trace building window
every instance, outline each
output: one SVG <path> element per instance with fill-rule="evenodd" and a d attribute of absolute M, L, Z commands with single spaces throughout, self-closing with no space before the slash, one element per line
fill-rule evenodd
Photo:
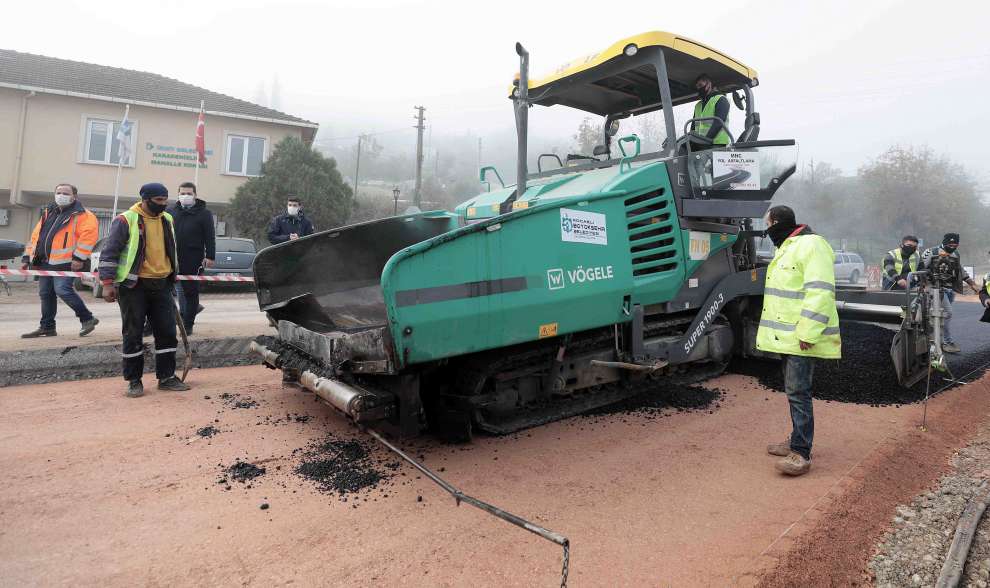
<path fill-rule="evenodd" d="M 261 176 L 261 165 L 265 158 L 266 144 L 266 138 L 229 134 L 227 138 L 227 146 L 226 150 L 227 158 L 226 173 L 234 175 Z"/>
<path fill-rule="evenodd" d="M 85 130 L 85 143 L 83 159 L 86 163 L 97 163 L 117 165 L 120 159 L 120 142 L 117 138 L 117 133 L 120 127 L 120 121 L 115 121 L 99 119 L 87 119 Z M 134 153 L 133 149 L 136 133 L 132 131 L 129 152 Z M 132 167 L 133 161 L 124 161 L 123 165 Z"/>

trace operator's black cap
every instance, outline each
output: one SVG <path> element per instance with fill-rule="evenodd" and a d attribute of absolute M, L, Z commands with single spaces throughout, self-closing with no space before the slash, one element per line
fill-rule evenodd
<path fill-rule="evenodd" d="M 919 241 L 919 240 L 916 236 L 912 235 L 906 235 L 902 238 L 902 242 L 907 241 L 912 241 L 916 243 L 920 242 Z"/>
<path fill-rule="evenodd" d="M 943 240 L 943 245 L 954 244 L 958 244 L 960 240 L 960 235 L 957 233 L 945 233 Z"/>
<path fill-rule="evenodd" d="M 155 197 L 168 196 L 168 190 L 163 184 L 155 182 L 156 183 L 147 183 L 142 186 L 139 193 L 142 199 L 150 199 Z"/>

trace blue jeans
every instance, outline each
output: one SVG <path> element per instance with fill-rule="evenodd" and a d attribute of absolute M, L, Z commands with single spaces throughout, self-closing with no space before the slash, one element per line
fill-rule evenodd
<path fill-rule="evenodd" d="M 793 355 L 782 355 L 783 363 L 785 390 L 788 398 L 792 423 L 792 432 L 790 438 L 790 449 L 806 459 L 810 459 L 814 432 L 814 421 L 812 401 L 812 378 L 815 358 Z"/>
<path fill-rule="evenodd" d="M 42 313 L 40 324 L 40 328 L 54 330 L 56 326 L 56 318 L 58 299 L 60 299 L 73 310 L 81 323 L 91 320 L 93 316 L 75 290 L 73 284 L 75 279 L 71 277 L 50 277 L 44 276 L 38 278 L 39 290 L 39 295 L 41 299 Z"/>
<path fill-rule="evenodd" d="M 943 289 L 941 296 L 941 304 L 943 307 L 944 314 L 943 327 L 943 343 L 953 343 L 954 340 L 950 332 L 950 323 L 952 316 L 952 306 L 956 292 L 950 289 Z"/>

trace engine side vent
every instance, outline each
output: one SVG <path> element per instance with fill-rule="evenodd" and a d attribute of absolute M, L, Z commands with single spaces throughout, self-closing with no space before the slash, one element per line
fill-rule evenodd
<path fill-rule="evenodd" d="M 676 222 L 676 216 L 671 198 L 661 189 L 629 198 L 624 201 L 634 277 L 650 276 L 677 269 L 678 265 L 674 231 Z"/>

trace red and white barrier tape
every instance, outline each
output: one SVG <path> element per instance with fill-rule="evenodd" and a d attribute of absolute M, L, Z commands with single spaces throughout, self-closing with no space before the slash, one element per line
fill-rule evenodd
<path fill-rule="evenodd" d="M 29 270 L 0 268 L 0 275 L 38 276 L 59 277 L 78 277 L 97 276 L 98 272 L 55 271 L 51 270 Z M 180 280 L 195 281 L 226 282 L 254 282 L 253 278 L 234 275 L 227 276 L 219 275 L 212 276 L 190 275 L 177 275 L 176 279 Z"/>

